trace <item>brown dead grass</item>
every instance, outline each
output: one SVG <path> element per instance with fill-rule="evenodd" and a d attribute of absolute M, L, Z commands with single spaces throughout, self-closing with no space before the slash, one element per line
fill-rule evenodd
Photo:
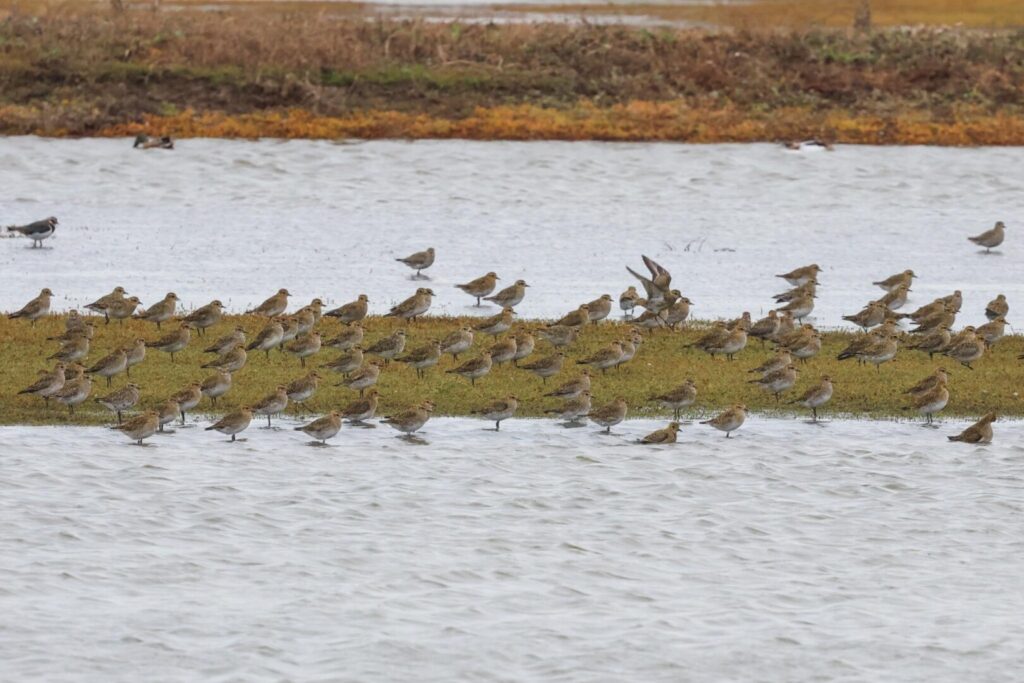
<path fill-rule="evenodd" d="M 139 131 L 187 135 L 313 137 L 462 137 L 478 139 L 551 139 L 741 141 L 819 137 L 846 142 L 959 144 L 1021 144 L 1019 118 L 1024 110 L 1024 34 L 959 31 L 797 32 L 669 30 L 582 25 L 491 25 L 352 19 L 356 6 L 315 12 L 270 4 L 258 11 L 201 12 L 187 9 L 175 12 L 86 10 L 77 5 L 42 5 L 39 14 L 13 13 L 0 22 L 0 134 L 108 135 Z"/>

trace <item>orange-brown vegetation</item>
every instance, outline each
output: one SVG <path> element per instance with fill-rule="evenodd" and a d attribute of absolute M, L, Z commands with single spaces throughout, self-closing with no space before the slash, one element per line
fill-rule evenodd
<path fill-rule="evenodd" d="M 117 135 L 141 132 L 189 136 L 366 137 L 724 141 L 782 140 L 815 137 L 844 142 L 948 144 L 1021 144 L 1024 139 L 1024 34 L 934 30 L 764 32 L 740 30 L 717 31 L 560 24 L 471 24 L 353 19 L 347 3 L 337 12 L 270 4 L 257 11 L 152 11 L 133 8 L 121 12 L 75 4 L 64 6 L 45 5 L 37 13 L 11 12 L 0 23 L 0 134 Z"/>

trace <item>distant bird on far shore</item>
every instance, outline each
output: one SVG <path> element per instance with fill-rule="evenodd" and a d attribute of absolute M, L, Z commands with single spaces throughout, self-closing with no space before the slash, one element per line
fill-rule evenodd
<path fill-rule="evenodd" d="M 145 134 L 140 134 L 136 136 L 133 145 L 133 149 L 174 149 L 174 142 L 170 136 L 151 137 Z"/>
<path fill-rule="evenodd" d="M 53 235 L 59 220 L 55 217 L 48 217 L 48 218 L 21 226 L 8 226 L 6 231 L 19 233 L 33 241 L 33 248 L 41 247 L 44 240 Z"/>

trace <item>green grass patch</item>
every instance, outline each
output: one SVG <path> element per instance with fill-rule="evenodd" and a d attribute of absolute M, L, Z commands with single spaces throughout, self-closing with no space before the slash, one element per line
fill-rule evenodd
<path fill-rule="evenodd" d="M 1024 416 L 1024 408 L 1018 395 L 1019 354 L 1024 352 L 1024 338 L 1006 336 L 969 371 L 948 359 L 904 349 L 880 370 L 834 359 L 851 337 L 845 332 L 826 332 L 822 353 L 802 366 L 799 384 L 780 403 L 751 383 L 748 371 L 773 353 L 755 340 L 731 362 L 683 347 L 702 333 L 699 323 L 681 332 L 660 331 L 648 335 L 636 358 L 623 368 L 594 375 L 594 402 L 601 403 L 622 394 L 628 401 L 631 417 L 669 415 L 647 399 L 692 377 L 700 394 L 691 415 L 707 415 L 736 402 L 745 402 L 753 411 L 803 415 L 802 408 L 785 404 L 826 373 L 833 377 L 836 395 L 822 413 L 875 418 L 920 418 L 908 408 L 901 391 L 943 364 L 950 372 L 951 399 L 943 416 L 975 416 L 991 410 L 1007 416 Z M 475 385 L 445 371 L 456 364 L 448 355 L 421 380 L 406 365 L 393 362 L 381 374 L 382 414 L 427 399 L 435 401 L 439 415 L 463 416 L 490 400 L 514 393 L 521 401 L 519 416 L 539 416 L 559 403 L 542 394 L 579 372 L 576 360 L 628 333 L 628 323 L 609 322 L 587 327 L 571 349 L 563 372 L 546 382 L 509 364 L 495 369 Z M 63 331 L 63 319 L 54 315 L 33 327 L 21 320 L 0 319 L 0 353 L 5 360 L 0 375 L 0 424 L 108 424 L 114 416 L 90 399 L 72 416 L 60 405 L 46 409 L 40 398 L 16 393 L 33 382 L 38 371 L 54 364 L 46 359 L 58 346 L 44 339 Z M 154 406 L 191 381 L 200 381 L 212 372 L 199 366 L 214 357 L 201 349 L 239 324 L 253 336 L 264 322 L 251 316 L 232 316 L 200 338 L 194 334 L 190 346 L 172 364 L 168 355 L 150 348 L 145 361 L 133 369 L 130 381 L 123 373 L 113 380 L 114 390 L 132 380 L 142 387 L 141 407 Z M 306 371 L 293 356 L 273 350 L 269 357 L 250 351 L 248 365 L 234 375 L 234 386 L 213 411 L 205 398 L 197 410 L 219 413 L 263 397 L 276 387 L 328 362 L 338 354 L 326 348 L 308 360 Z M 124 346 L 137 337 L 158 338 L 154 325 L 137 321 L 103 325 L 100 318 L 88 362 L 94 362 L 117 346 Z M 473 318 L 428 318 L 407 326 L 409 349 L 444 335 Z M 326 371 L 320 389 L 308 406 L 318 412 L 345 406 L 358 393 L 335 385 L 341 377 Z M 369 318 L 364 347 L 401 326 L 392 319 Z M 326 318 L 317 328 L 327 339 L 340 331 L 341 325 Z M 493 342 L 478 334 L 473 350 L 459 359 L 471 358 Z M 94 397 L 109 392 L 102 378 L 94 383 Z M 547 342 L 538 341 L 536 353 L 542 355 L 552 352 Z M 515 329 L 536 327 L 544 323 L 526 321 Z"/>

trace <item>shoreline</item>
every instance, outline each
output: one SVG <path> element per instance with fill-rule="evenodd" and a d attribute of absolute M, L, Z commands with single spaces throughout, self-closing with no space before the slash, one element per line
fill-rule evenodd
<path fill-rule="evenodd" d="M 683 332 L 658 331 L 647 335 L 637 357 L 618 371 L 593 371 L 593 404 L 598 407 L 620 395 L 626 399 L 631 417 L 666 417 L 671 414 L 647 399 L 653 394 L 670 390 L 689 377 L 697 383 L 698 397 L 691 414 L 707 416 L 741 401 L 755 414 L 809 415 L 798 407 L 785 405 L 827 373 L 833 377 L 836 395 L 819 413 L 825 417 L 837 414 L 873 419 L 918 418 L 901 392 L 942 365 L 950 371 L 950 403 L 938 418 L 972 418 L 994 409 L 1003 417 L 1024 417 L 1024 404 L 1017 393 L 1018 355 L 1024 352 L 1024 337 L 1007 335 L 969 370 L 940 355 L 930 362 L 926 353 L 901 348 L 895 360 L 876 369 L 834 359 L 854 334 L 850 332 L 822 331 L 823 351 L 800 368 L 800 380 L 778 401 L 749 381 L 757 376 L 747 372 L 773 354 L 754 339 L 732 362 L 684 347 L 703 332 L 707 323 L 691 320 Z M 193 334 L 191 344 L 171 362 L 167 355 L 151 348 L 129 378 L 118 374 L 109 391 L 102 380 L 95 383 L 91 397 L 71 419 L 63 405 L 46 409 L 41 398 L 15 393 L 33 382 L 38 371 L 54 364 L 44 359 L 58 347 L 44 338 L 63 331 L 63 319 L 52 315 L 32 328 L 22 320 L 0 320 L 0 352 L 7 360 L 3 394 L 0 398 L 0 424 L 39 425 L 114 424 L 114 415 L 91 400 L 133 381 L 141 385 L 140 409 L 154 406 L 192 381 L 201 381 L 213 371 L 200 368 L 201 363 L 215 358 L 201 349 L 239 324 L 252 338 L 265 321 L 254 316 L 228 315 L 202 339 Z M 487 402 L 513 394 L 521 399 L 517 417 L 541 417 L 546 409 L 556 408 L 561 402 L 542 395 L 578 374 L 582 368 L 575 361 L 627 335 L 629 322 L 609 321 L 587 327 L 567 352 L 563 371 L 546 382 L 526 371 L 503 365 L 475 383 L 445 372 L 456 364 L 447 355 L 419 381 L 413 369 L 393 361 L 382 371 L 378 385 L 382 398 L 378 416 L 430 399 L 437 404 L 436 416 L 466 416 Z M 334 359 L 340 353 L 326 348 L 310 358 L 304 370 L 295 357 L 273 350 L 268 360 L 263 353 L 251 352 L 247 365 L 235 374 L 233 387 L 218 403 L 216 415 L 261 399 L 276 386 L 298 378 Z M 400 328 L 408 330 L 408 351 L 464 325 L 481 321 L 479 317 L 425 318 L 409 326 L 373 315 L 365 320 L 366 346 Z M 89 318 L 98 326 L 87 361 L 92 362 L 136 338 L 155 339 L 159 336 L 154 325 L 136 320 L 105 326 L 101 319 Z M 341 376 L 323 371 L 323 380 L 308 409 L 317 412 L 343 407 L 358 396 L 358 392 L 335 386 Z M 472 349 L 459 357 L 459 363 L 476 356 L 494 341 L 478 334 Z M 327 339 L 335 335 L 342 324 L 325 318 L 317 328 Z M 540 339 L 531 360 L 550 354 L 553 348 Z M 517 322 L 513 330 L 536 329 L 543 321 Z M 205 397 L 196 409 L 206 415 L 210 401 Z"/>
<path fill-rule="evenodd" d="M 784 142 L 814 139 L 843 144 L 1024 145 L 1024 76 L 1014 67 L 1024 49 L 1024 33 L 959 29 L 887 29 L 865 32 L 826 28 L 772 30 L 649 28 L 622 25 L 486 24 L 337 16 L 270 3 L 257 10 L 233 9 L 206 11 L 185 6 L 173 11 L 83 11 L 83 6 L 54 6 L 36 16 L 13 14 L 0 24 L 0 44 L 16 48 L 0 65 L 0 134 L 34 134 L 52 137 L 149 135 L 228 138 L 554 140 L 716 142 Z"/>

